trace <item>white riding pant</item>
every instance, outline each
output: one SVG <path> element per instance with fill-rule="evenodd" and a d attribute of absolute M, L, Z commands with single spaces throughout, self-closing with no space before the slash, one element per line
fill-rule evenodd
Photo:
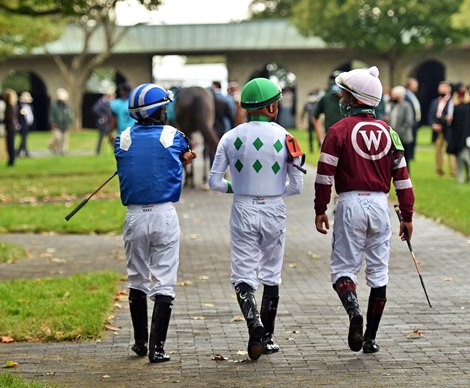
<path fill-rule="evenodd" d="M 172 202 L 150 205 L 128 205 L 124 226 L 124 243 L 127 261 L 128 287 L 143 291 L 153 300 L 156 295 L 165 295 L 174 298 L 179 260 L 179 249 L 180 231 L 179 222 L 176 211 Z"/>
<path fill-rule="evenodd" d="M 234 286 L 240 283 L 246 283 L 256 290 L 260 282 L 266 285 L 279 285 L 281 281 L 281 275 L 285 244 L 286 222 L 286 209 L 283 198 L 279 196 L 273 197 L 259 197 L 235 195 L 232 207 L 230 221 L 231 243 L 231 281 Z"/>
<path fill-rule="evenodd" d="M 358 274 L 365 258 L 365 274 L 368 286 L 374 288 L 385 286 L 388 282 L 388 267 L 390 252 L 391 228 L 387 194 L 380 192 L 368 192 L 352 191 L 339 194 L 339 198 L 334 220 L 331 262 L 331 280 L 333 284 L 341 277 L 348 277 L 357 284 Z"/>

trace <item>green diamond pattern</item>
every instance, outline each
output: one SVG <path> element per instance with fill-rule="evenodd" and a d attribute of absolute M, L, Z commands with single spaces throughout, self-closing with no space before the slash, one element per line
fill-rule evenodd
<path fill-rule="evenodd" d="M 278 153 L 282 150 L 283 146 L 279 139 L 273 144 L 275 145 L 273 145 L 275 149 Z"/>
<path fill-rule="evenodd" d="M 235 168 L 236 168 L 239 173 L 243 168 L 244 167 L 242 162 L 241 161 L 237 159 L 237 162 L 235 164 Z"/>
<path fill-rule="evenodd" d="M 234 143 L 235 148 L 238 150 L 240 149 L 243 144 L 242 140 L 238 137 L 237 137 Z"/>
<path fill-rule="evenodd" d="M 257 174 L 262 168 L 262 164 L 258 161 L 260 160 L 256 160 L 252 167 L 253 167 Z"/>
<path fill-rule="evenodd" d="M 253 141 L 253 146 L 255 147 L 257 151 L 259 151 L 263 145 L 263 143 L 259 137 L 258 136 L 254 142 Z"/>
<path fill-rule="evenodd" d="M 276 174 L 279 172 L 280 168 L 280 166 L 277 161 L 271 166 L 273 167 L 271 167 L 275 175 Z"/>

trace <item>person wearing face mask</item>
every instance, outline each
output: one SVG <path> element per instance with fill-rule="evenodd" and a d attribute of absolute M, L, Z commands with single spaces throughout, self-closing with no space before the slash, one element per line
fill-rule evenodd
<path fill-rule="evenodd" d="M 456 170 L 458 183 L 470 182 L 470 96 L 467 85 L 460 83 L 455 86 L 455 91 L 453 97 L 454 107 L 454 113 L 451 125 L 450 135 L 448 143 L 447 153 L 456 156 Z"/>
<path fill-rule="evenodd" d="M 404 156 L 408 166 L 408 171 L 410 171 L 410 160 L 412 159 L 413 141 L 413 109 L 410 103 L 405 99 L 406 93 L 406 88 L 400 85 L 394 87 L 391 91 L 391 101 L 392 101 L 389 122 L 390 126 L 397 132 L 404 147 Z"/>
<path fill-rule="evenodd" d="M 378 68 L 374 66 L 368 69 L 357 69 L 339 74 L 334 81 L 342 89 L 340 105 L 344 117 L 330 128 L 322 145 L 315 183 L 315 225 L 318 232 L 326 234 L 329 227 L 329 220 L 326 211 L 330 201 L 333 181 L 339 198 L 334 217 L 333 238 L 331 258 L 331 282 L 349 317 L 348 345 L 351 350 L 356 352 L 362 349 L 365 354 L 379 352 L 376 335 L 385 305 L 392 229 L 389 212 L 388 195 L 393 180 L 400 207 L 402 219 L 399 232 L 402 239 L 411 238 L 413 229 L 412 221 L 414 200 L 414 194 L 399 136 L 385 121 L 375 119 L 375 109 L 382 98 L 382 86 Z M 366 329 L 363 333 L 363 318 L 356 291 L 358 275 L 364 260 L 367 284 L 370 288 Z"/>
<path fill-rule="evenodd" d="M 454 104 L 451 98 L 451 85 L 446 81 L 441 81 L 438 86 L 438 92 L 439 96 L 432 100 L 430 106 L 428 114 L 428 121 L 432 128 L 432 141 L 435 147 L 435 160 L 436 172 L 438 176 L 444 176 L 444 155 L 447 148 L 447 144 L 450 133 L 450 126 L 453 118 L 454 108 Z M 450 176 L 455 177 L 456 175 L 456 160 L 454 155 L 448 155 L 449 172 Z"/>

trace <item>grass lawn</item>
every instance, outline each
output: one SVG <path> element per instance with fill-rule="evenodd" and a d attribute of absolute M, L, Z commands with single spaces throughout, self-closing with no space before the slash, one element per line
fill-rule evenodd
<path fill-rule="evenodd" d="M 19 246 L 6 242 L 0 242 L 0 263 L 8 263 L 10 264 L 15 262 L 20 259 L 27 257 L 27 251 L 23 248 Z"/>
<path fill-rule="evenodd" d="M 12 373 L 2 372 L 0 375 L 0 387 L 17 388 L 58 388 L 58 386 L 54 384 L 31 383 L 27 383 L 22 376 L 17 375 Z"/>
<path fill-rule="evenodd" d="M 0 282 L 0 309 L 2 316 L 0 323 L 0 336 L 10 337 L 17 341 L 53 341 L 96 340 L 102 336 L 107 318 L 111 313 L 113 298 L 120 278 L 120 274 L 109 272 L 99 272 L 95 273 L 81 274 L 63 278 L 23 279 Z"/>

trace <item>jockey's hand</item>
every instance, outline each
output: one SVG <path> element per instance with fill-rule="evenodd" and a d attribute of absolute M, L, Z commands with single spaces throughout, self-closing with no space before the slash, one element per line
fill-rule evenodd
<path fill-rule="evenodd" d="M 191 163 L 193 159 L 195 159 L 197 156 L 196 152 L 192 151 L 194 150 L 189 150 L 182 155 L 182 162 L 184 166 L 185 166 Z"/>
<path fill-rule="evenodd" d="M 413 226 L 412 222 L 405 222 L 401 221 L 400 224 L 399 237 L 400 237 L 402 241 L 409 240 L 411 240 L 411 238 L 413 231 Z"/>
<path fill-rule="evenodd" d="M 317 231 L 323 234 L 327 234 L 327 230 L 329 230 L 329 225 L 328 216 L 325 214 L 320 214 L 322 215 L 317 215 L 315 218 L 315 224 Z"/>

